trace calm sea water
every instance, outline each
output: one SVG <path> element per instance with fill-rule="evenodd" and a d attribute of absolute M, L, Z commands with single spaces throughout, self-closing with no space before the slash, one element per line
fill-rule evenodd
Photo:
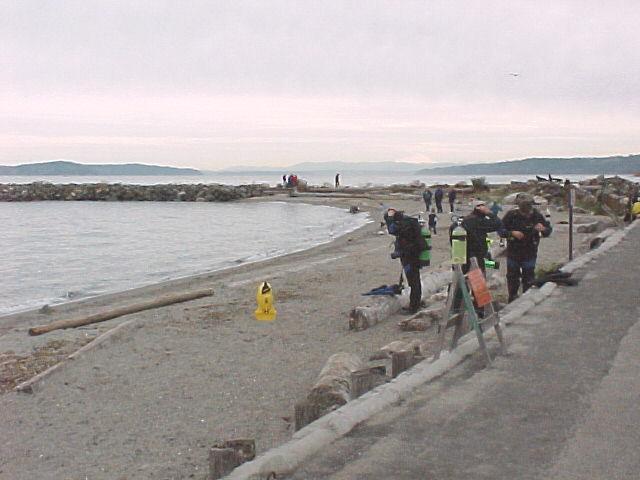
<path fill-rule="evenodd" d="M 0 183 L 30 183 L 36 181 L 44 181 L 57 184 L 72 183 L 116 183 L 149 185 L 175 183 L 217 183 L 233 185 L 259 183 L 266 183 L 273 186 L 281 183 L 283 174 L 296 173 L 283 171 L 282 173 L 258 173 L 254 172 L 238 173 L 210 173 L 200 176 L 90 176 L 86 177 L 80 176 L 0 176 Z M 417 175 L 413 173 L 393 172 L 374 172 L 361 171 L 357 172 L 341 172 L 341 184 L 355 186 L 405 184 L 418 180 L 428 185 L 435 184 L 455 184 L 459 182 L 465 182 L 470 183 L 470 179 L 479 175 Z M 298 176 L 312 185 L 333 185 L 335 172 L 300 172 Z M 532 175 L 485 175 L 486 180 L 492 184 L 507 184 L 512 181 L 526 181 L 536 177 Z M 596 175 L 553 175 L 562 178 L 568 178 L 572 181 L 578 181 L 588 178 L 592 178 Z M 622 176 L 639 182 L 638 177 L 628 176 Z"/>
<path fill-rule="evenodd" d="M 98 202 L 32 202 L 28 203 L 0 203 L 0 247 L 3 253 L 0 267 L 0 315 L 35 307 L 62 302 L 224 268 L 304 249 L 329 241 L 366 223 L 369 218 L 364 214 L 354 215 L 336 208 L 278 202 L 248 203 Z"/>

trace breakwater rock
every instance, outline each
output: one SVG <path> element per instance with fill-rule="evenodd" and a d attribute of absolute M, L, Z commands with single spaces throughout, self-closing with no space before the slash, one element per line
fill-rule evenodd
<path fill-rule="evenodd" d="M 171 184 L 149 185 L 109 184 L 104 183 L 90 184 L 55 184 L 40 182 L 35 182 L 28 184 L 0 184 L 0 201 L 9 202 L 34 201 L 172 201 L 199 202 L 222 202 L 236 200 L 268 194 L 269 186 L 260 184 L 233 186 L 217 184 Z"/>

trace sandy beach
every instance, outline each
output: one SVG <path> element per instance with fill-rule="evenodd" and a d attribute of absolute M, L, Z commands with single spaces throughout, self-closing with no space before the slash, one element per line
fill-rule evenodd
<path fill-rule="evenodd" d="M 432 342 L 436 332 L 401 332 L 397 326 L 400 314 L 359 333 L 348 329 L 349 310 L 368 301 L 361 294 L 379 285 L 396 283 L 400 270 L 399 261 L 390 259 L 392 236 L 379 234 L 380 202 L 414 213 L 425 208 L 418 196 L 400 195 L 395 198 L 349 199 L 278 197 L 245 200 L 251 202 L 272 200 L 323 204 L 343 208 L 355 205 L 370 213 L 373 222 L 355 232 L 309 250 L 231 269 L 53 307 L 49 313 L 28 312 L 0 318 L 0 364 L 18 356 L 33 356 L 34 349 L 56 348 L 60 358 L 123 322 L 129 322 L 112 340 L 70 362 L 46 380 L 34 394 L 16 393 L 5 383 L 5 393 L 0 396 L 0 479 L 65 478 L 152 479 L 206 478 L 208 448 L 217 441 L 235 438 L 254 438 L 260 453 L 289 439 L 293 432 L 293 405 L 306 394 L 329 356 L 337 352 L 353 352 L 365 360 L 390 341 L 415 338 Z M 155 298 L 165 293 L 189 291 L 212 287 L 214 296 L 134 314 L 102 323 L 30 338 L 26 332 L 31 326 Z M 567 260 L 568 229 L 558 225 L 552 237 L 541 242 L 538 264 L 546 265 Z M 276 322 L 257 322 L 254 317 L 256 286 L 266 279 L 274 288 L 278 314 Z M 432 266 L 421 273 L 448 268 L 448 214 L 441 214 L 439 234 L 433 237 Z M 552 210 L 553 224 L 566 219 L 566 213 Z M 584 249 L 585 234 L 577 234 L 576 247 Z M 48 355 L 48 361 L 55 363 L 55 355 Z"/>

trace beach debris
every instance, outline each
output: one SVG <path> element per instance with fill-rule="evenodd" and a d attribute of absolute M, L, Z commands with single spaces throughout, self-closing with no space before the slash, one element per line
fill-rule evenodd
<path fill-rule="evenodd" d="M 236 439 L 221 442 L 214 444 L 209 451 L 209 480 L 216 480 L 225 476 L 241 464 L 254 459 L 256 454 L 255 439 Z"/>
<path fill-rule="evenodd" d="M 28 330 L 29 335 L 34 336 L 39 335 L 60 329 L 72 328 L 105 321 L 122 316 L 146 310 L 153 309 L 173 304 L 180 303 L 214 295 L 214 289 L 207 289 L 193 292 L 189 292 L 180 294 L 171 294 L 162 296 L 153 300 L 148 301 L 109 310 L 88 316 L 80 317 L 73 319 L 55 321 L 47 325 L 43 325 L 32 327 Z"/>
<path fill-rule="evenodd" d="M 434 324 L 438 322 L 441 316 L 444 305 L 440 306 L 442 307 L 436 308 L 424 309 L 419 311 L 414 315 L 398 322 L 398 325 L 402 331 L 425 331 L 431 327 Z"/>
<path fill-rule="evenodd" d="M 48 304 L 44 304 L 38 311 L 38 313 L 43 314 L 50 314 L 52 311 L 51 307 Z"/>

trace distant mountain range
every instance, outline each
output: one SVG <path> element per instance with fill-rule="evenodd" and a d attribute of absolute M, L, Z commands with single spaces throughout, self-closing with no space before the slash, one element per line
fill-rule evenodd
<path fill-rule="evenodd" d="M 0 166 L 0 175 L 11 176 L 59 175 L 62 176 L 94 176 L 98 175 L 111 176 L 138 176 L 142 175 L 155 176 L 163 176 L 167 175 L 174 176 L 179 175 L 192 176 L 203 175 L 199 170 L 188 168 L 181 168 L 139 164 L 113 164 L 91 165 L 83 164 L 67 161 L 52 161 L 40 163 L 26 164 L 14 166 Z"/>
<path fill-rule="evenodd" d="M 236 166 L 223 169 L 217 172 L 232 173 L 243 173 L 247 172 L 258 173 L 266 173 L 281 172 L 282 174 L 312 172 L 331 172 L 335 173 L 350 172 L 360 172 L 364 171 L 375 172 L 405 172 L 412 173 L 419 169 L 428 165 L 432 168 L 435 167 L 444 167 L 454 165 L 454 163 L 419 164 L 406 162 L 394 162 L 390 161 L 382 162 L 342 162 L 338 161 L 332 162 L 304 162 L 284 167 L 264 166 Z"/>
<path fill-rule="evenodd" d="M 553 174 L 631 174 L 640 172 L 640 155 L 601 157 L 553 158 L 529 158 L 521 160 L 486 163 L 481 163 L 422 169 L 415 173 L 422 174 L 431 174 L 435 175 L 446 174 L 496 175 L 507 174 L 536 174 L 540 175 Z"/>

